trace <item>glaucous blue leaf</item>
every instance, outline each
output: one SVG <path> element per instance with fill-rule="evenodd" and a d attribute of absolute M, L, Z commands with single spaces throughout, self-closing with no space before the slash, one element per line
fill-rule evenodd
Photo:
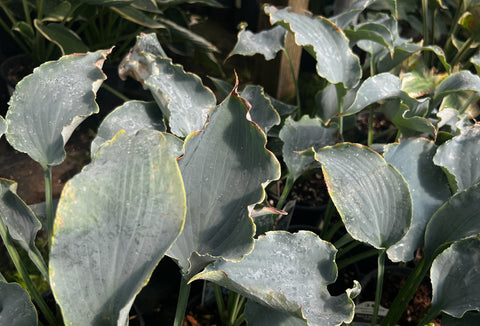
<path fill-rule="evenodd" d="M 386 146 L 386 150 L 384 156 L 386 161 L 394 166 L 402 175 L 407 180 L 412 197 L 413 208 L 412 223 L 408 232 L 402 239 L 387 250 L 387 254 L 392 261 L 401 261 L 406 262 L 414 259 L 414 252 L 423 245 L 425 228 L 430 218 L 435 212 L 450 196 L 450 192 L 447 180 L 441 169 L 432 163 L 437 147 L 433 142 L 423 138 L 416 139 L 407 139 L 398 144 L 393 144 Z"/>
<path fill-rule="evenodd" d="M 36 310 L 30 299 L 29 293 L 17 283 L 7 283 L 0 280 L 0 325 L 19 326 L 36 326 L 38 323 Z"/>
<path fill-rule="evenodd" d="M 4 133 L 5 133 L 7 129 L 7 125 L 5 120 L 0 115 L 0 139 L 1 137 Z"/>
<path fill-rule="evenodd" d="M 295 13 L 289 8 L 279 9 L 273 6 L 266 5 L 264 8 L 266 14 L 270 16 L 270 20 L 272 24 L 280 23 L 292 31 L 295 37 L 296 43 L 309 49 L 313 49 L 311 54 L 317 59 L 317 73 L 322 77 L 328 80 L 331 84 L 343 83 L 344 87 L 348 89 L 356 86 L 361 78 L 361 69 L 359 59 L 351 50 L 348 40 L 341 30 L 337 26 L 327 19 L 319 16 L 304 15 Z"/>
<path fill-rule="evenodd" d="M 243 98 L 248 101 L 251 106 L 249 113 L 252 120 L 254 122 L 267 134 L 270 129 L 275 125 L 280 124 L 280 116 L 274 108 L 270 100 L 266 95 L 262 87 L 253 85 L 247 85 L 243 90 L 240 95 Z"/>
<path fill-rule="evenodd" d="M 478 93 L 480 92 L 480 77 L 471 73 L 471 72 L 466 70 L 462 70 L 462 71 L 452 74 L 443 80 L 438 86 L 435 91 L 433 98 L 433 106 L 435 106 L 446 96 L 451 93 L 457 92 L 472 91 Z"/>
<path fill-rule="evenodd" d="M 454 192 L 463 190 L 480 181 L 480 166 L 478 163 L 478 158 L 480 154 L 480 125 L 476 124 L 471 127 L 462 130 L 461 134 L 453 138 L 440 146 L 434 158 L 434 163 L 439 166 L 445 169 L 447 173 L 453 176 L 454 180 L 451 179 L 451 186 Z"/>
<path fill-rule="evenodd" d="M 135 297 L 148 280 L 155 267 L 182 230 L 186 209 L 185 194 L 181 175 L 175 157 L 171 153 L 165 137 L 158 131 L 142 129 L 132 136 L 120 131 L 108 144 L 100 148 L 91 163 L 65 185 L 57 209 L 49 265 L 49 270 L 52 290 L 61 309 L 66 325 L 85 325 L 102 324 L 127 325 L 128 313 Z"/>
<path fill-rule="evenodd" d="M 352 321 L 354 305 L 352 300 L 347 293 L 337 296 L 331 296 L 326 287 L 337 279 L 337 268 L 334 261 L 337 250 L 329 243 L 322 240 L 312 232 L 303 231 L 293 234 L 283 231 L 271 231 L 256 240 L 254 250 L 239 262 L 231 262 L 223 260 L 217 261 L 195 276 L 192 280 L 206 279 L 241 294 L 249 299 L 257 302 L 284 313 L 308 320 L 308 325 L 339 325 L 343 322 L 348 323 Z"/>
<path fill-rule="evenodd" d="M 9 103 L 10 106 L 6 116 L 6 120 L 8 125 L 7 140 L 16 150 L 26 153 L 33 159 L 41 164 L 44 169 L 48 166 L 60 164 L 66 156 L 64 146 L 77 126 L 88 116 L 98 112 L 99 108 L 95 101 L 96 92 L 106 78 L 101 68 L 109 51 L 100 50 L 95 52 L 84 54 L 77 54 L 65 56 L 56 61 L 48 62 L 41 65 L 31 74 L 18 83 Z"/>
<path fill-rule="evenodd" d="M 462 318 L 455 318 L 445 314 L 442 317 L 442 325 L 445 326 L 467 326 L 476 325 L 480 324 L 480 313 L 476 312 L 472 311 L 474 312 L 466 312 L 463 316 Z"/>
<path fill-rule="evenodd" d="M 194 274 L 205 267 L 205 262 L 221 257 L 230 260 L 238 260 L 251 251 L 253 246 L 254 224 L 248 213 L 248 206 L 261 202 L 265 195 L 262 185 L 271 180 L 280 178 L 280 166 L 274 155 L 265 148 L 266 136 L 257 125 L 247 119 L 248 108 L 235 91 L 218 106 L 210 111 L 209 120 L 204 129 L 187 137 L 184 147 L 184 156 L 178 161 L 185 185 L 187 200 L 187 212 L 184 230 L 167 254 L 178 261 L 184 275 Z"/>
<path fill-rule="evenodd" d="M 378 154 L 367 147 L 356 144 L 343 143 L 330 147 L 326 147 L 316 152 L 316 158 L 321 163 L 329 193 L 343 220 L 346 228 L 352 237 L 360 241 L 365 242 L 379 249 L 387 249 L 401 239 L 406 233 L 411 224 L 412 214 L 412 200 L 408 186 L 404 178 L 393 166 L 389 164 Z"/>
<path fill-rule="evenodd" d="M 353 21 L 371 4 L 377 0 L 358 0 L 353 2 L 349 9 L 346 10 L 340 14 L 336 16 L 330 18 L 330 20 L 340 28 L 344 29 Z"/>
<path fill-rule="evenodd" d="M 245 318 L 250 326 L 262 326 L 266 325 L 289 326 L 307 326 L 308 324 L 303 318 L 299 318 L 294 316 L 255 302 L 256 301 L 248 300 L 245 307 Z"/>
<path fill-rule="evenodd" d="M 237 54 L 247 56 L 252 56 L 256 54 L 260 54 L 264 56 L 266 60 L 270 60 L 274 59 L 278 52 L 284 49 L 287 30 L 280 26 L 275 26 L 268 30 L 265 30 L 258 33 L 253 33 L 250 31 L 246 30 L 246 24 L 240 25 L 240 30 L 237 37 L 237 42 L 228 57 L 230 57 Z"/>
<path fill-rule="evenodd" d="M 480 239 L 475 237 L 454 242 L 450 247 L 437 256 L 432 265 L 430 272 L 430 277 L 432 284 L 432 293 L 431 311 L 441 311 L 453 317 L 460 318 L 468 311 L 480 311 Z"/>

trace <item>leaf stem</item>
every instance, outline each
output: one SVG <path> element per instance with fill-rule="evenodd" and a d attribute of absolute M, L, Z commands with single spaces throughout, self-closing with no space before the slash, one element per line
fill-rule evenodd
<path fill-rule="evenodd" d="M 46 227 L 48 236 L 48 240 L 49 248 L 51 247 L 53 235 L 54 216 L 52 188 L 52 168 L 49 164 L 44 170 L 45 190 L 46 215 Z"/>
<path fill-rule="evenodd" d="M 16 269 L 20 275 L 26 286 L 30 295 L 35 301 L 50 325 L 57 325 L 56 320 L 52 312 L 47 305 L 33 283 L 22 261 L 20 256 L 13 243 L 4 224 L 0 222 L 0 235 L 14 265 Z"/>
<path fill-rule="evenodd" d="M 337 97 L 338 112 L 339 118 L 339 128 L 338 126 L 340 142 L 343 142 L 343 116 L 341 115 L 343 112 L 343 104 L 345 93 L 345 91 L 341 83 L 337 84 L 335 84 Z"/>
<path fill-rule="evenodd" d="M 294 184 L 294 178 L 290 175 L 288 175 L 286 179 L 286 182 L 280 198 L 276 206 L 277 209 L 282 209 L 289 194 Z"/>
<path fill-rule="evenodd" d="M 328 229 L 334 212 L 335 206 L 330 196 L 329 199 L 326 210 L 325 215 L 324 222 L 323 220 L 323 225 L 320 236 L 323 240 L 324 239 L 327 234 Z"/>
<path fill-rule="evenodd" d="M 359 254 L 342 260 L 337 262 L 337 265 L 338 269 L 341 269 L 352 264 L 367 258 L 374 256 L 378 254 L 378 250 L 376 249 L 373 249 L 366 251 Z"/>
<path fill-rule="evenodd" d="M 176 311 L 174 322 L 174 326 L 183 326 L 183 321 L 184 319 L 191 287 L 187 280 L 182 276 L 181 279 L 178 299 Z"/>
<path fill-rule="evenodd" d="M 222 293 L 221 288 L 219 285 L 215 284 L 213 284 L 214 291 L 217 307 L 217 308 L 222 324 L 225 325 L 225 307 Z"/>
<path fill-rule="evenodd" d="M 130 99 L 121 93 L 105 83 L 102 83 L 102 87 L 109 92 L 116 96 L 122 100 L 126 102 L 130 100 Z"/>
<path fill-rule="evenodd" d="M 378 267 L 376 291 L 374 309 L 371 326 L 376 326 L 378 315 L 381 297 L 382 295 L 383 284 L 385 265 L 386 250 L 382 249 L 379 253 L 378 260 Z"/>

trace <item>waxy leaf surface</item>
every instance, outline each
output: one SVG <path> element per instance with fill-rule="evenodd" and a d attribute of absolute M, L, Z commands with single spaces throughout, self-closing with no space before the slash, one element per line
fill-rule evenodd
<path fill-rule="evenodd" d="M 253 252 L 237 263 L 221 260 L 207 267 L 204 271 L 193 278 L 209 280 L 243 295 L 252 300 L 272 308 L 299 318 L 307 319 L 309 325 L 339 325 L 343 322 L 349 323 L 353 318 L 354 303 L 346 293 L 335 297 L 330 295 L 327 289 L 328 284 L 335 282 L 337 275 L 337 268 L 334 261 L 336 250 L 331 244 L 322 240 L 316 235 L 307 231 L 301 231 L 295 234 L 282 231 L 272 231 L 256 240 Z"/>
<path fill-rule="evenodd" d="M 268 30 L 257 33 L 253 33 L 250 31 L 246 30 L 246 25 L 243 25 L 237 36 L 237 42 L 229 57 L 237 54 L 247 56 L 252 56 L 256 54 L 260 54 L 264 56 L 266 60 L 271 60 L 275 58 L 276 54 L 284 49 L 285 41 L 287 30 L 280 26 L 276 26 Z"/>
<path fill-rule="evenodd" d="M 26 153 L 33 159 L 41 164 L 44 169 L 50 165 L 58 165 L 64 160 L 65 156 L 64 146 L 75 129 L 87 116 L 98 112 L 98 106 L 95 101 L 96 92 L 106 77 L 101 70 L 104 60 L 109 51 L 99 51 L 91 53 L 65 56 L 56 61 L 44 63 L 31 74 L 18 83 L 9 103 L 10 107 L 6 117 L 8 126 L 7 139 L 16 150 Z"/>
<path fill-rule="evenodd" d="M 322 166 L 329 193 L 345 224 L 347 230 L 353 238 L 371 245 L 379 249 L 386 249 L 401 239 L 406 233 L 410 225 L 412 216 L 412 201 L 407 183 L 400 173 L 375 152 L 367 147 L 348 143 L 344 143 L 331 147 L 327 147 L 315 153 Z"/>
<path fill-rule="evenodd" d="M 253 245 L 254 225 L 248 214 L 247 206 L 263 201 L 264 191 L 262 184 L 270 180 L 277 180 L 280 176 L 280 166 L 274 155 L 265 149 L 266 137 L 258 126 L 247 120 L 247 108 L 241 98 L 234 92 L 223 102 L 209 113 L 209 121 L 203 131 L 192 134 L 187 138 L 184 147 L 185 156 L 178 161 L 184 181 L 187 198 L 187 214 L 184 230 L 168 254 L 177 260 L 184 274 L 196 273 L 205 266 L 203 262 L 198 261 L 199 255 L 210 261 L 216 257 L 221 257 L 231 260 L 237 260 L 252 250 Z"/>
<path fill-rule="evenodd" d="M 123 132 L 118 133 L 110 143 L 101 147 L 90 164 L 66 184 L 59 202 L 54 227 L 54 234 L 50 256 L 50 280 L 55 297 L 61 308 L 66 325 L 90 325 L 95 324 L 126 325 L 129 311 L 136 295 L 146 283 L 154 268 L 181 231 L 185 214 L 185 196 L 182 180 L 175 157 L 171 154 L 165 137 L 159 132 L 151 130 L 142 130 L 133 136 Z"/>
<path fill-rule="evenodd" d="M 266 325 L 289 326 L 306 326 L 309 324 L 302 318 L 296 317 L 290 314 L 279 311 L 251 300 L 248 300 L 245 307 L 245 318 L 247 321 L 249 326 L 262 326 Z"/>
<path fill-rule="evenodd" d="M 454 191 L 461 191 L 479 182 L 480 182 L 480 165 L 478 161 L 480 154 L 480 124 L 476 124 L 469 128 L 463 129 L 461 134 L 448 141 L 440 146 L 434 158 L 435 164 L 444 168 L 449 174 L 453 176 L 455 180 L 453 185 Z"/>
<path fill-rule="evenodd" d="M 170 59 L 165 59 L 148 55 L 154 68 L 152 68 L 152 73 L 145 81 L 145 85 L 151 92 L 169 123 L 172 133 L 180 137 L 185 137 L 192 132 L 197 131 L 202 129 L 207 119 L 207 111 L 216 105 L 216 101 L 215 97 L 209 88 L 204 87 L 200 78 L 193 74 L 185 72 L 181 66 L 173 64 Z"/>
<path fill-rule="evenodd" d="M 361 12 L 367 8 L 371 4 L 377 0 L 358 0 L 351 3 L 351 7 L 346 10 L 340 14 L 336 16 L 330 18 L 330 20 L 336 24 L 339 28 L 344 29 L 361 14 Z"/>
<path fill-rule="evenodd" d="M 435 212 L 450 196 L 450 192 L 446 178 L 441 169 L 433 164 L 433 160 L 437 147 L 434 143 L 422 138 L 416 139 L 408 139 L 403 141 L 399 144 L 394 144 L 387 146 L 384 156 L 386 161 L 394 166 L 401 173 L 408 183 L 412 198 L 413 208 L 412 223 L 408 232 L 400 241 L 388 249 L 387 254 L 391 260 L 407 262 L 413 259 L 415 250 L 423 246 L 424 234 L 426 226 L 430 218 Z"/>
<path fill-rule="evenodd" d="M 462 239 L 480 233 L 480 223 L 478 205 L 478 198 L 480 198 L 480 183 L 477 184 L 457 193 L 453 196 L 443 205 L 442 205 L 432 217 L 427 225 L 425 236 L 425 255 L 432 258 L 436 250 L 443 244 Z"/>
<path fill-rule="evenodd" d="M 42 226 L 39 220 L 37 219 L 32 211 L 22 200 L 16 193 L 17 185 L 14 181 L 0 178 L 0 223 L 6 227 L 11 238 L 23 248 L 28 254 L 30 258 L 35 264 L 44 277 L 48 278 L 48 273 L 46 265 L 40 253 L 35 245 L 35 237 Z"/>
<path fill-rule="evenodd" d="M 335 135 L 337 131 L 336 127 L 325 128 L 319 118 L 311 118 L 304 116 L 298 122 L 288 117 L 279 134 L 280 139 L 284 142 L 282 153 L 283 153 L 283 159 L 288 168 L 289 176 L 295 180 L 312 164 L 316 161 L 313 156 L 307 156 L 299 154 L 298 152 L 306 150 L 312 147 L 316 150 L 335 143 Z"/>
<path fill-rule="evenodd" d="M 275 125 L 278 125 L 280 122 L 280 116 L 274 108 L 270 99 L 266 96 L 262 87 L 258 86 L 251 85 L 247 85 L 243 91 L 242 91 L 240 96 L 248 101 L 252 106 L 249 112 L 252 121 L 259 125 L 260 128 L 267 134 L 270 129 Z"/>
<path fill-rule="evenodd" d="M 30 299 L 28 292 L 23 289 L 18 283 L 7 283 L 0 280 L 0 325 L 19 326 L 37 326 L 37 314 L 34 306 Z"/>
<path fill-rule="evenodd" d="M 457 318 L 461 318 L 465 312 L 473 310 L 480 311 L 480 239 L 477 237 L 454 242 L 453 245 L 437 256 L 432 265 L 430 275 L 433 293 L 431 307 L 433 311 L 441 311 Z"/>
<path fill-rule="evenodd" d="M 270 20 L 272 24 L 279 23 L 288 27 L 294 34 L 296 43 L 302 46 L 313 48 L 313 54 L 317 61 L 317 73 L 322 77 L 326 79 L 333 84 L 342 83 L 347 88 L 353 88 L 359 81 L 361 77 L 361 69 L 358 57 L 350 49 L 348 40 L 341 30 L 328 19 L 318 16 L 303 15 L 292 12 L 289 8 L 279 9 L 273 6 L 264 6 L 265 13 L 270 16 Z"/>
<path fill-rule="evenodd" d="M 97 134 L 91 145 L 91 155 L 93 156 L 104 142 L 110 140 L 119 130 L 125 130 L 129 134 L 133 134 L 142 129 L 149 129 L 161 131 L 165 131 L 165 126 L 163 122 L 163 116 L 156 103 L 139 101 L 129 101 L 117 108 L 106 116 L 98 128 Z"/>
<path fill-rule="evenodd" d="M 2 135 L 6 132 L 7 126 L 6 122 L 3 118 L 3 117 L 0 116 L 0 139 Z"/>
<path fill-rule="evenodd" d="M 444 97 L 451 93 L 457 92 L 468 91 L 473 91 L 480 94 L 480 77 L 473 74 L 469 71 L 464 70 L 453 74 L 448 77 L 439 84 L 436 90 L 433 98 L 434 102 L 434 105 L 438 104 Z"/>
<path fill-rule="evenodd" d="M 371 77 L 365 80 L 357 91 L 355 99 L 352 105 L 342 112 L 342 115 L 351 115 L 356 113 L 367 107 L 367 106 L 379 101 L 395 97 L 399 97 L 401 94 L 401 81 L 397 76 L 387 73 L 383 73 Z"/>

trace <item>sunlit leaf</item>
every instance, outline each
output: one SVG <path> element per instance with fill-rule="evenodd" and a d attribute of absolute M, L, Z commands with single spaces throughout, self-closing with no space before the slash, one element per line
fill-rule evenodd
<path fill-rule="evenodd" d="M 289 8 L 281 9 L 280 10 L 273 6 L 265 6 L 264 9 L 266 14 L 270 16 L 270 20 L 272 24 L 280 23 L 288 28 L 292 31 L 298 44 L 312 50 L 311 54 L 317 59 L 317 73 L 333 84 L 342 83 L 347 88 L 352 88 L 357 85 L 361 77 L 361 69 L 359 59 L 351 50 L 348 40 L 341 30 L 328 19 L 318 16 L 303 15 L 292 12 Z"/>
<path fill-rule="evenodd" d="M 423 246 L 424 234 L 426 225 L 430 218 L 435 212 L 450 196 L 450 192 L 445 175 L 441 169 L 433 164 L 433 160 L 437 147 L 434 143 L 422 138 L 416 139 L 407 139 L 398 144 L 387 145 L 384 156 L 386 161 L 394 166 L 401 173 L 408 183 L 410 191 L 412 195 L 413 211 L 411 227 L 405 236 L 397 243 L 388 249 L 387 254 L 391 260 L 407 262 L 413 259 L 415 250 Z"/>
<path fill-rule="evenodd" d="M 49 62 L 43 64 L 34 70 L 33 74 L 28 76 L 18 83 L 9 103 L 10 107 L 7 113 L 6 120 L 8 125 L 7 140 L 17 150 L 26 153 L 45 168 L 49 165 L 58 165 L 64 160 L 65 156 L 64 146 L 74 130 L 87 116 L 98 112 L 99 108 L 95 101 L 96 93 L 102 83 L 106 78 L 101 69 L 106 56 L 110 51 L 101 50 L 83 55 L 73 55 L 65 56 L 57 61 Z"/>
<path fill-rule="evenodd" d="M 4 133 L 5 133 L 7 129 L 7 125 L 5 120 L 0 115 L 0 139 L 1 137 Z"/>
<path fill-rule="evenodd" d="M 295 234 L 282 231 L 272 231 L 256 240 L 253 252 L 237 263 L 221 260 L 209 266 L 202 272 L 195 276 L 192 280 L 201 279 L 209 280 L 243 295 L 252 300 L 272 308 L 299 318 L 307 319 L 309 325 L 339 325 L 343 322 L 348 323 L 352 321 L 354 304 L 347 293 L 334 297 L 329 294 L 327 286 L 335 281 L 337 277 L 337 269 L 334 261 L 336 250 L 331 244 L 322 240 L 316 234 L 306 231 L 301 231 Z"/>
<path fill-rule="evenodd" d="M 472 72 L 464 70 L 453 74 L 443 80 L 438 86 L 435 92 L 433 99 L 433 105 L 435 106 L 446 96 L 451 93 L 458 92 L 469 91 L 473 91 L 480 94 L 480 77 L 471 73 Z"/>
<path fill-rule="evenodd" d="M 247 120 L 247 108 L 241 98 L 234 92 L 209 114 L 209 121 L 201 132 L 191 134 L 185 141 L 184 150 L 185 154 L 179 161 L 187 196 L 187 216 L 184 230 L 169 252 L 169 256 L 175 258 L 181 267 L 184 275 L 197 272 L 205 266 L 205 260 L 210 261 L 216 257 L 223 257 L 230 260 L 238 260 L 253 249 L 254 224 L 248 214 L 247 206 L 263 201 L 264 195 L 262 184 L 280 177 L 280 165 L 272 154 L 265 149 L 266 136 L 258 127 Z"/>
<path fill-rule="evenodd" d="M 133 136 L 123 132 L 118 133 L 110 143 L 101 147 L 92 162 L 66 184 L 58 205 L 49 264 L 52 289 L 56 299 L 61 308 L 66 325 L 88 325 L 104 323 L 126 326 L 129 311 L 135 297 L 147 281 L 155 267 L 181 231 L 185 214 L 185 194 L 179 169 L 175 157 L 171 154 L 165 137 L 159 132 L 151 130 L 142 130 Z"/>
<path fill-rule="evenodd" d="M 448 141 L 440 146 L 434 158 L 435 164 L 440 166 L 445 169 L 450 176 L 451 186 L 454 192 L 463 190 L 479 182 L 480 182 L 480 166 L 478 163 L 478 158 L 480 154 L 480 125 L 476 124 L 469 128 L 462 130 L 461 134 Z"/>
<path fill-rule="evenodd" d="M 453 317 L 460 318 L 468 311 L 480 311 L 480 238 L 470 238 L 455 242 L 454 241 L 453 245 L 437 256 L 432 265 L 430 275 L 433 293 L 431 307 L 431 311 L 441 311 Z"/>
<path fill-rule="evenodd" d="M 237 42 L 229 55 L 229 57 L 237 54 L 247 56 L 252 56 L 256 54 L 260 54 L 264 56 L 266 60 L 271 60 L 275 58 L 276 54 L 284 49 L 285 41 L 287 30 L 280 26 L 276 26 L 268 30 L 257 33 L 253 33 L 250 31 L 246 30 L 246 25 L 243 23 L 237 37 Z"/>
<path fill-rule="evenodd" d="M 329 193 L 343 220 L 346 228 L 352 237 L 360 241 L 365 242 L 379 249 L 388 248 L 400 240 L 406 233 L 411 223 L 412 215 L 412 201 L 408 185 L 403 177 L 393 166 L 389 164 L 378 154 L 367 147 L 348 143 L 343 143 L 332 147 L 328 147 L 316 152 L 316 157 L 321 163 Z"/>

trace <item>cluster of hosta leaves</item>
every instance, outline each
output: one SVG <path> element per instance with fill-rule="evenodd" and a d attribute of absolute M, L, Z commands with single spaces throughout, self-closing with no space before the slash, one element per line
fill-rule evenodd
<path fill-rule="evenodd" d="M 467 119 L 480 90 L 480 78 L 467 70 L 453 71 L 439 47 L 419 45 L 401 37 L 396 16 L 382 13 L 366 22 L 358 17 L 376 1 L 360 0 L 342 15 L 328 19 L 266 5 L 265 11 L 276 28 L 257 34 L 242 29 L 232 55 L 262 53 L 268 61 L 283 49 L 287 32 L 317 59 L 316 71 L 329 85 L 317 92 L 318 108 L 316 117 L 300 116 L 302 111 L 271 98 L 260 86 L 250 85 L 242 89 L 214 79 L 218 92 L 224 99 L 220 102 L 198 77 L 169 60 L 154 35 L 141 35 L 118 69 L 122 77 L 133 77 L 152 93 L 155 102 L 127 101 L 104 119 L 91 146 L 92 162 L 66 184 L 56 209 L 48 265 L 35 246 L 35 237 L 42 224 L 17 194 L 14 181 L 1 179 L 0 232 L 4 243 L 18 243 L 49 283 L 67 325 L 127 324 L 130 307 L 160 260 L 166 255 L 176 260 L 185 281 L 208 280 L 249 298 L 244 315 L 250 325 L 337 325 L 352 322 L 354 312 L 353 298 L 361 291 L 356 281 L 344 294 L 332 297 L 326 287 L 337 279 L 336 248 L 313 233 L 274 230 L 273 217 L 267 215 L 267 232 L 256 232 L 261 220 L 257 204 L 265 203 L 265 186 L 281 177 L 279 160 L 266 148 L 267 140 L 277 139 L 284 145 L 279 153 L 286 166 L 286 181 L 292 184 L 309 168 L 321 164 L 330 195 L 350 236 L 383 252 L 393 261 L 412 261 L 416 249 L 424 247 L 424 259 L 416 278 L 430 270 L 433 289 L 431 316 L 445 313 L 446 323 L 467 325 L 479 317 L 471 311 L 480 310 L 479 284 L 480 254 L 478 203 L 480 188 L 479 151 L 480 127 Z M 14 148 L 27 154 L 46 169 L 65 160 L 64 146 L 74 130 L 86 117 L 99 111 L 94 98 L 105 76 L 100 70 L 109 50 L 67 56 L 42 65 L 17 85 L 5 119 L 0 118 L 0 131 Z M 362 144 L 336 143 L 343 133 L 342 120 L 372 106 L 386 114 L 403 137 L 400 141 L 384 146 L 381 154 Z M 1 274 L 0 322 L 35 325 L 38 318 L 27 293 L 15 283 L 7 283 Z M 444 78 L 428 79 L 413 72 L 396 73 L 405 60 L 425 51 L 435 54 L 447 72 Z M 376 73 L 364 79 L 360 57 L 351 49 L 354 44 L 367 53 Z M 442 131 L 449 141 L 436 141 Z"/>

